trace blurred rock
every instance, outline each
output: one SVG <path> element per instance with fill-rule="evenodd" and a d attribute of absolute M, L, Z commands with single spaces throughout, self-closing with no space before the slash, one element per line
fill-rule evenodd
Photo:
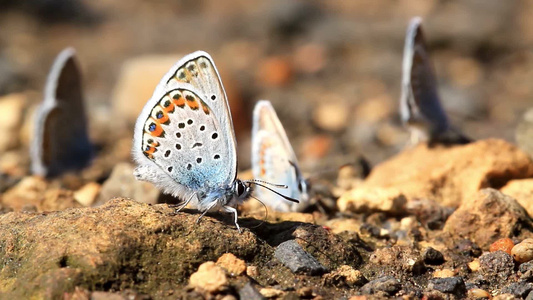
<path fill-rule="evenodd" d="M 343 130 L 347 125 L 350 114 L 350 110 L 348 106 L 344 103 L 345 101 L 337 95 L 331 94 L 333 95 L 324 95 L 322 100 L 315 108 L 313 112 L 313 120 L 316 125 L 323 130 L 335 132 Z"/>
<path fill-rule="evenodd" d="M 455 296 L 459 297 L 463 297 L 466 293 L 466 287 L 462 277 L 450 277 L 446 278 L 435 278 L 431 279 L 428 285 L 428 289 L 432 289 L 437 290 L 444 293 L 457 295 Z"/>
<path fill-rule="evenodd" d="M 19 210 L 26 205 L 30 204 L 37 206 L 40 202 L 48 186 L 47 182 L 41 177 L 35 176 L 30 176 L 24 178 L 17 184 L 13 187 L 4 193 L 2 199 L 2 204 L 6 206 L 10 207 L 15 210 Z"/>
<path fill-rule="evenodd" d="M 388 213 L 392 215 L 400 214 L 405 211 L 406 198 L 397 188 L 389 188 L 367 187 L 363 184 L 363 185 L 355 188 L 345 193 L 338 199 L 337 203 L 338 207 L 341 212 L 364 212 L 366 213 L 379 211 Z"/>
<path fill-rule="evenodd" d="M 115 197 L 121 197 L 130 198 L 144 203 L 153 204 L 157 203 L 160 193 L 158 189 L 150 183 L 142 181 L 139 181 L 133 176 L 134 166 L 128 163 L 119 163 L 114 167 L 112 172 L 108 179 L 103 184 L 101 188 L 100 193 L 97 199 L 96 205 L 100 205 Z"/>
<path fill-rule="evenodd" d="M 499 188 L 512 179 L 533 177 L 533 164 L 527 155 L 512 145 L 502 140 L 488 139 L 465 145 L 449 147 L 438 146 L 431 148 L 424 144 L 402 152 L 396 156 L 374 167 L 371 173 L 358 189 L 385 188 L 393 188 L 406 197 L 409 202 L 415 199 L 425 198 L 436 201 L 442 205 L 455 207 L 460 205 L 462 201 L 474 197 L 478 190 L 487 187 Z"/>
<path fill-rule="evenodd" d="M 391 246 L 393 247 L 376 249 L 369 258 L 369 262 L 381 267 L 383 271 L 398 272 L 406 272 L 415 276 L 422 274 L 425 270 L 424 263 L 419 251 L 408 246 Z"/>
<path fill-rule="evenodd" d="M 489 299 L 491 298 L 491 294 L 488 292 L 482 289 L 476 288 L 472 288 L 474 289 L 469 289 L 467 293 L 468 297 L 472 299 Z"/>
<path fill-rule="evenodd" d="M 225 288 L 228 284 L 228 280 L 224 271 L 221 267 L 217 266 L 214 262 L 210 261 L 200 264 L 200 266 L 196 272 L 192 274 L 189 281 L 189 285 L 195 288 L 200 290 L 204 290 L 210 293 L 220 291 Z"/>
<path fill-rule="evenodd" d="M 272 57 L 266 58 L 260 62 L 259 68 L 257 70 L 257 79 L 261 85 L 269 87 L 278 87 L 283 86 L 288 84 L 292 78 L 293 72 L 289 60 L 283 57 L 279 56 Z"/>
<path fill-rule="evenodd" d="M 454 85 L 464 88 L 472 86 L 478 84 L 482 78 L 483 71 L 479 63 L 475 60 L 471 58 L 458 57 L 451 60 L 447 65 L 447 70 L 452 81 Z"/>
<path fill-rule="evenodd" d="M 231 253 L 226 253 L 220 257 L 217 261 L 216 264 L 221 267 L 225 269 L 231 276 L 238 276 L 242 274 L 246 271 L 247 267 L 245 262 L 237 257 Z"/>
<path fill-rule="evenodd" d="M 514 282 L 507 286 L 502 289 L 501 292 L 503 294 L 511 294 L 524 300 L 533 289 L 533 285 L 532 283 L 524 282 Z"/>
<path fill-rule="evenodd" d="M 313 74 L 323 70 L 328 61 L 327 53 L 327 49 L 323 45 L 310 43 L 311 44 L 305 44 L 297 48 L 292 59 L 294 63 L 296 70 L 305 73 Z"/>
<path fill-rule="evenodd" d="M 391 276 L 384 276 L 371 281 L 370 281 L 361 288 L 361 293 L 371 295 L 379 292 L 383 292 L 391 296 L 393 295 L 401 289 L 401 283 L 395 278 Z"/>
<path fill-rule="evenodd" d="M 519 179 L 515 180 L 510 180 L 505 186 L 501 188 L 501 192 L 512 197 L 528 212 L 529 216 L 533 216 L 533 201 L 530 200 L 533 198 L 533 179 Z"/>
<path fill-rule="evenodd" d="M 290 240 L 279 244 L 275 251 L 275 257 L 280 261 L 294 273 L 301 273 L 309 275 L 319 275 L 325 272 L 326 268 L 319 263 L 315 258 L 308 253 L 294 240 Z"/>
<path fill-rule="evenodd" d="M 334 142 L 331 136 L 327 135 L 316 135 L 305 140 L 304 144 L 301 146 L 302 152 L 301 157 L 300 155 L 302 161 L 313 161 L 320 160 L 326 156 L 330 151 L 332 147 Z"/>
<path fill-rule="evenodd" d="M 23 94 L 11 94 L 6 96 L 0 97 L 0 130 L 2 133 L 0 136 L 0 153 L 16 147 L 20 144 L 20 135 L 22 122 L 27 103 L 27 97 Z"/>
<path fill-rule="evenodd" d="M 463 203 L 448 219 L 443 230 L 456 238 L 461 237 L 469 238 L 477 244 L 483 249 L 489 249 L 490 245 L 500 238 L 507 237 L 524 237 L 533 236 L 533 233 L 527 228 L 532 228 L 531 220 L 524 209 L 513 199 L 493 189 L 485 189 L 478 192 L 477 196 Z"/>
<path fill-rule="evenodd" d="M 86 184 L 79 189 L 75 192 L 74 193 L 74 198 L 82 205 L 86 207 L 91 206 L 95 201 L 96 200 L 101 188 L 100 184 L 99 184 L 95 182 L 91 182 Z"/>
<path fill-rule="evenodd" d="M 511 254 L 511 250 L 513 249 L 514 245 L 513 241 L 509 238 L 502 238 L 497 240 L 489 246 L 489 252 L 502 251 L 506 253 Z"/>
<path fill-rule="evenodd" d="M 324 276 L 324 280 L 326 284 L 330 284 L 339 287 L 348 287 L 361 286 L 368 282 L 362 273 L 358 270 L 346 265 L 342 265 L 342 266 Z"/>
<path fill-rule="evenodd" d="M 265 299 L 261 293 L 249 282 L 247 282 L 238 292 L 240 300 L 241 299 L 259 300 L 263 300 Z"/>
<path fill-rule="evenodd" d="M 325 225 L 329 227 L 330 228 L 332 233 L 337 234 L 338 234 L 345 231 L 352 232 L 357 232 L 358 234 L 360 228 L 362 224 L 361 222 L 351 218 L 335 218 L 337 219 L 332 219 L 327 221 Z"/>
<path fill-rule="evenodd" d="M 533 239 L 531 238 L 527 238 L 522 241 L 513 247 L 512 248 L 509 254 L 513 256 L 514 260 L 520 263 L 524 263 L 533 260 Z"/>
<path fill-rule="evenodd" d="M 148 56 L 143 56 L 126 61 L 123 65 L 113 92 L 112 98 L 112 108 L 114 115 L 120 115 L 117 121 L 129 124 L 133 124 L 137 118 L 145 104 L 151 97 L 155 88 L 163 76 L 183 55 L 176 54 L 169 56 L 160 56 L 156 55 Z"/>
<path fill-rule="evenodd" d="M 440 265 L 444 263 L 445 261 L 443 254 L 439 251 L 431 247 L 429 247 L 423 252 L 422 256 L 424 261 L 424 263 L 431 265 Z"/>

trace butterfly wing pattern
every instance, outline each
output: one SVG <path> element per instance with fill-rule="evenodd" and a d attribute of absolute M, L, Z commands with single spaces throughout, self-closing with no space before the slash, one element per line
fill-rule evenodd
<path fill-rule="evenodd" d="M 220 77 L 213 61 L 207 53 L 198 51 L 186 56 L 173 66 L 160 82 L 139 116 L 135 126 L 132 155 L 138 166 L 134 173 L 138 179 L 152 182 L 165 193 L 170 194 L 185 201 L 185 205 L 189 202 L 203 212 L 221 209 L 234 213 L 237 228 L 237 212 L 233 206 L 242 202 L 251 192 L 250 184 L 236 179 L 237 167 L 235 136 L 227 99 Z"/>
<path fill-rule="evenodd" d="M 422 18 L 416 17 L 410 21 L 407 31 L 404 49 L 402 77 L 402 92 L 400 100 L 400 112 L 402 120 L 412 131 L 412 137 L 417 140 L 420 137 L 431 142 L 460 143 L 464 143 L 470 140 L 451 127 L 449 121 L 445 112 L 441 105 L 440 99 L 437 88 L 437 83 L 433 66 L 430 60 L 422 28 Z"/>
<path fill-rule="evenodd" d="M 264 100 L 257 102 L 254 110 L 253 117 L 252 140 L 252 165 L 254 178 L 269 182 L 277 183 L 286 185 L 288 189 L 277 188 L 276 191 L 281 194 L 300 200 L 300 203 L 288 202 L 278 195 L 259 188 L 255 190 L 257 197 L 267 205 L 279 211 L 301 211 L 308 206 L 308 195 L 307 184 L 299 170 L 297 158 L 290 144 L 284 129 L 274 109 L 269 101 Z"/>
<path fill-rule="evenodd" d="M 44 93 L 44 99 L 36 114 L 35 131 L 31 146 L 32 172 L 38 175 L 50 177 L 59 175 L 65 171 L 84 168 L 90 161 L 93 153 L 87 130 L 87 120 L 84 105 L 80 70 L 76 61 L 74 48 L 66 48 L 58 55 L 48 75 Z"/>

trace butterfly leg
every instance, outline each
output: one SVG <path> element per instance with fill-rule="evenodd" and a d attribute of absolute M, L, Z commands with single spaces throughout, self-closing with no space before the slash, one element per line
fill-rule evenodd
<path fill-rule="evenodd" d="M 217 201 L 213 201 L 202 213 L 198 218 L 196 223 L 199 223 L 200 219 L 216 205 L 217 205 Z"/>
<path fill-rule="evenodd" d="M 233 213 L 234 217 L 234 222 L 237 228 L 239 233 L 243 233 L 242 232 L 239 225 L 238 224 L 238 216 L 237 211 L 234 207 L 228 206 L 223 206 L 224 211 L 231 213 Z"/>
<path fill-rule="evenodd" d="M 185 208 L 196 194 L 197 193 L 193 193 L 186 201 L 185 203 L 176 210 L 176 212 L 180 212 L 183 208 Z"/>

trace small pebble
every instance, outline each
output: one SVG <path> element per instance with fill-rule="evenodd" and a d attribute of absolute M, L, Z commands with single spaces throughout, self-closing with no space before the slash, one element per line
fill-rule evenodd
<path fill-rule="evenodd" d="M 496 241 L 490 245 L 489 250 L 491 252 L 499 251 L 503 251 L 509 254 L 511 254 L 511 250 L 514 246 L 514 245 L 513 241 L 509 238 L 503 238 Z"/>
<path fill-rule="evenodd" d="M 347 126 L 350 115 L 350 111 L 348 107 L 343 103 L 343 99 L 338 96 L 334 95 L 330 95 L 317 106 L 313 113 L 313 119 L 316 125 L 322 129 L 329 131 L 339 131 L 343 129 Z"/>
<path fill-rule="evenodd" d="M 220 290 L 224 287 L 228 285 L 228 280 L 224 270 L 213 262 L 209 261 L 202 264 L 200 266 L 196 272 L 192 274 L 189 281 L 189 285 L 196 288 L 205 290 L 209 292 L 215 292 Z"/>
<path fill-rule="evenodd" d="M 313 289 L 310 287 L 304 287 L 297 290 L 297 293 L 300 298 L 308 298 L 312 297 L 313 293 Z"/>
<path fill-rule="evenodd" d="M 265 299 L 261 293 L 249 282 L 247 282 L 238 292 L 239 298 L 241 299 L 260 300 Z"/>
<path fill-rule="evenodd" d="M 480 262 L 478 258 L 477 258 L 472 261 L 468 263 L 468 265 L 469 269 L 473 272 L 477 272 L 479 270 L 480 266 Z"/>
<path fill-rule="evenodd" d="M 480 271 L 483 275 L 492 277 L 496 277 L 502 279 L 508 279 L 513 273 L 515 265 L 512 256 L 502 251 L 497 251 L 495 252 L 487 253 L 482 255 L 479 259 L 480 263 Z"/>
<path fill-rule="evenodd" d="M 470 289 L 467 294 L 469 299 L 490 299 L 491 297 L 490 293 L 482 289 L 476 288 L 472 289 Z"/>
<path fill-rule="evenodd" d="M 429 280 L 428 289 L 432 289 L 437 290 L 444 293 L 453 294 L 457 296 L 465 295 L 466 291 L 466 287 L 462 277 L 456 276 L 458 277 L 438 278 L 434 278 Z"/>
<path fill-rule="evenodd" d="M 84 206 L 87 207 L 91 206 L 96 200 L 101 188 L 101 185 L 95 182 L 89 182 L 76 191 L 74 193 L 74 199 Z"/>
<path fill-rule="evenodd" d="M 274 253 L 276 258 L 280 261 L 294 273 L 301 273 L 311 275 L 317 275 L 321 274 L 326 271 L 326 268 L 312 256 L 308 253 L 294 240 L 289 240 L 278 245 Z"/>
<path fill-rule="evenodd" d="M 533 239 L 526 239 L 516 245 L 512 248 L 511 253 L 515 261 L 519 262 L 520 263 L 524 263 L 532 260 L 533 258 Z"/>
<path fill-rule="evenodd" d="M 227 270 L 230 275 L 234 276 L 238 276 L 242 274 L 247 270 L 246 263 L 231 253 L 225 253 L 217 260 L 216 264 L 221 267 Z"/>
<path fill-rule="evenodd" d="M 533 284 L 526 282 L 514 282 L 503 288 L 501 291 L 503 293 L 511 294 L 517 297 L 524 298 L 533 290 Z"/>
<path fill-rule="evenodd" d="M 433 273 L 433 277 L 436 278 L 446 278 L 453 277 L 455 276 L 455 272 L 453 270 L 449 269 L 443 269 L 441 270 L 437 270 Z"/>
<path fill-rule="evenodd" d="M 424 251 L 423 255 L 424 263 L 431 265 L 440 265 L 444 263 L 445 262 L 443 254 L 434 248 L 429 247 Z"/>
<path fill-rule="evenodd" d="M 337 286 L 341 286 L 345 285 L 351 287 L 356 286 L 360 286 L 368 282 L 364 276 L 360 271 L 355 269 L 347 265 L 343 265 L 338 268 L 330 273 L 325 275 L 324 278 L 325 283 L 330 284 Z"/>
<path fill-rule="evenodd" d="M 259 291 L 264 297 L 269 298 L 280 297 L 285 293 L 282 291 L 277 289 L 271 288 L 263 288 Z"/>
<path fill-rule="evenodd" d="M 391 276 L 384 276 L 377 279 L 371 281 L 366 284 L 360 289 L 363 294 L 374 294 L 377 292 L 384 292 L 390 295 L 393 295 L 401 289 L 401 283 L 395 278 Z"/>
<path fill-rule="evenodd" d="M 248 266 L 246 269 L 246 273 L 248 276 L 253 278 L 258 276 L 259 275 L 258 268 L 255 266 Z"/>

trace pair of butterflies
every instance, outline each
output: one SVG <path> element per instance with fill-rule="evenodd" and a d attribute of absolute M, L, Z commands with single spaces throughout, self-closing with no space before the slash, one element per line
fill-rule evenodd
<path fill-rule="evenodd" d="M 228 100 L 218 72 L 212 59 L 206 52 L 198 51 L 186 56 L 178 62 L 165 74 L 141 112 L 136 122 L 132 153 L 137 165 L 134 174 L 138 179 L 151 182 L 165 193 L 184 200 L 182 207 L 191 204 L 204 214 L 210 211 L 222 210 L 234 214 L 235 224 L 238 229 L 236 206 L 252 195 L 252 186 L 258 186 L 258 195 L 266 204 L 286 210 L 292 209 L 291 204 L 280 205 L 280 202 L 288 201 L 297 204 L 300 200 L 308 200 L 304 181 L 298 168 L 296 158 L 283 129 L 271 105 L 264 101 L 259 102 L 255 110 L 253 153 L 255 179 L 247 181 L 237 180 L 237 160 L 235 135 Z"/>

